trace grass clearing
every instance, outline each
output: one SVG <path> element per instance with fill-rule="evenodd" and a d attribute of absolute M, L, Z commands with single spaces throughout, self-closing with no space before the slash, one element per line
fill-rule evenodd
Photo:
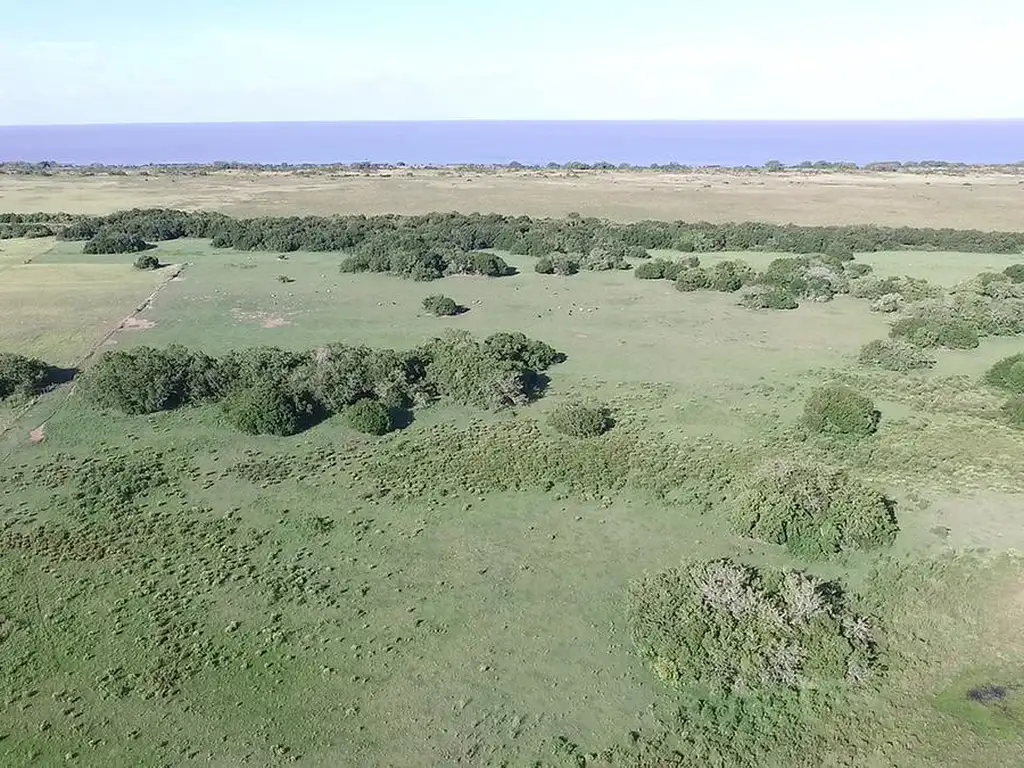
<path fill-rule="evenodd" d="M 860 346 L 887 335 L 888 320 L 849 295 L 783 312 L 747 310 L 730 293 L 680 293 L 670 283 L 616 271 L 537 275 L 531 258 L 506 257 L 519 273 L 504 278 L 460 276 L 429 283 L 338 271 L 338 253 L 238 253 L 184 240 L 159 244 L 155 256 L 186 268 L 113 340 L 117 348 L 178 343 L 213 354 L 264 344 L 299 350 L 334 341 L 407 350 L 452 327 L 479 336 L 515 329 L 567 353 L 542 400 L 499 415 L 447 403 L 416 411 L 408 428 L 380 437 L 357 433 L 338 415 L 292 437 L 243 436 L 211 405 L 133 417 L 98 411 L 63 390 L 47 394 L 10 430 L 0 480 L 0 763 L 150 764 L 471 765 L 661 765 L 676 751 L 710 765 L 1016 765 L 1024 744 L 1016 686 L 1024 570 L 1010 553 L 1023 547 L 1015 515 L 1024 494 L 1024 434 L 997 421 L 1002 400 L 980 381 L 992 362 L 1013 352 L 1019 339 L 984 339 L 977 350 L 935 350 L 936 368 L 900 374 L 858 366 Z M 843 583 L 857 609 L 878 623 L 884 671 L 867 688 L 829 698 L 767 691 L 750 698 L 702 699 L 664 686 L 632 647 L 626 609 L 628 583 L 693 558 L 728 558 L 764 569 L 795 567 Z M 171 274 L 133 270 L 131 256 L 83 256 L 80 243 L 51 243 L 27 265 L 0 265 L 0 301 L 15 320 L 0 327 L 0 347 L 67 365 L 78 360 Z M 782 548 L 734 533 L 728 510 L 740 475 L 778 456 L 842 468 L 895 501 L 899 532 L 892 547 L 808 561 Z M 808 393 L 832 382 L 870 396 L 882 415 L 876 432 L 856 441 L 799 427 Z M 1004 263 L 996 255 L 874 254 L 877 266 L 948 285 Z M 582 440 L 557 434 L 546 417 L 561 403 L 577 399 L 608 404 L 614 424 L 606 434 Z M 422 308 L 423 298 L 441 292 L 470 311 L 436 318 Z M 1006 688 L 997 706 L 969 695 L 984 686 Z M 739 254 L 765 266 L 776 254 Z M 43 439 L 32 442 L 28 432 L 45 422 Z"/>

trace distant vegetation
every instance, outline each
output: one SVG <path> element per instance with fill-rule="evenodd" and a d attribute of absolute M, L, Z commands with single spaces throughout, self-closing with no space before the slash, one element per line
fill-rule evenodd
<path fill-rule="evenodd" d="M 604 404 L 589 404 L 576 401 L 572 401 L 558 405 L 549 415 L 548 422 L 552 428 L 561 433 L 573 437 L 585 438 L 598 436 L 608 431 L 613 425 L 610 409 Z"/>
<path fill-rule="evenodd" d="M 46 363 L 40 360 L 10 353 L 0 353 L 0 401 L 13 397 L 29 397 L 39 394 L 51 383 L 54 376 L 54 369 Z"/>

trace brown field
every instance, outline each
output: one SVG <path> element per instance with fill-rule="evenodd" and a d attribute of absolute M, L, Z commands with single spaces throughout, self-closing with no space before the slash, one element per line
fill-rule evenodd
<path fill-rule="evenodd" d="M 559 217 L 571 212 L 623 221 L 646 219 L 727 221 L 752 220 L 809 225 L 874 223 L 879 225 L 1024 230 L 1024 180 L 1017 175 L 978 172 L 966 175 L 886 173 L 792 173 L 716 172 L 680 173 L 608 171 L 516 171 L 466 172 L 451 170 L 397 170 L 364 174 L 221 172 L 200 175 L 56 176 L 0 176 L 0 211 L 22 212 L 49 211 L 102 214 L 133 207 L 164 207 L 217 210 L 235 216 L 380 213 L 416 214 L 435 211 L 488 212 Z"/>

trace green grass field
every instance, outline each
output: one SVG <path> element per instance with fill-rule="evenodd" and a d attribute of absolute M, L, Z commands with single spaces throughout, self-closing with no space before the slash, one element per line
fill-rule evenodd
<path fill-rule="evenodd" d="M 515 329 L 567 353 L 542 399 L 509 413 L 493 414 L 450 404 L 421 409 L 407 428 L 378 439 L 357 434 L 334 417 L 293 438 L 247 437 L 232 430 L 212 405 L 131 418 L 94 409 L 67 384 L 29 404 L 0 406 L 0 763 L 7 765 L 591 765 L 1019 765 L 1024 749 L 1020 623 L 1024 616 L 1024 568 L 1011 554 L 1024 546 L 1019 510 L 1024 502 L 1024 434 L 998 421 L 1000 398 L 980 382 L 990 364 L 1021 349 L 1020 338 L 985 339 L 974 351 L 938 351 L 934 370 L 898 375 L 857 366 L 858 349 L 888 332 L 887 318 L 847 295 L 787 312 L 747 310 L 731 294 L 677 292 L 669 281 L 636 280 L 631 272 L 586 272 L 567 278 L 535 274 L 530 257 L 509 257 L 519 274 L 496 279 L 462 276 L 423 284 L 384 275 L 340 273 L 338 254 L 221 252 L 195 240 L 164 243 L 154 252 L 167 266 L 152 273 L 133 270 L 129 256 L 84 256 L 80 244 L 42 240 L 0 242 L 0 348 L 86 368 L 102 350 L 177 343 L 215 354 L 258 344 L 306 350 L 329 341 L 408 349 L 454 327 L 479 335 Z M 655 677 L 633 650 L 625 615 L 628 582 L 688 558 L 722 556 L 756 564 L 797 566 L 846 583 L 882 628 L 885 673 L 858 696 L 823 708 L 806 696 L 768 713 L 753 709 L 678 721 L 683 698 Z M 783 455 L 843 466 L 894 498 L 901 532 L 891 548 L 811 562 L 733 532 L 722 508 L 680 479 L 701 461 L 745 468 Z M 848 382 L 872 396 L 883 416 L 877 434 L 856 443 L 804 436 L 794 429 L 808 392 L 827 381 Z M 1005 256 L 910 252 L 864 255 L 880 275 L 915 275 L 945 286 L 1020 260 Z M 606 436 L 576 442 L 552 432 L 545 415 L 561 401 L 583 395 L 609 403 L 618 422 Z M 470 309 L 442 319 L 422 311 L 422 298 L 440 291 Z M 760 268 L 776 254 L 738 254 Z M 814 749 L 793 757 L 795 731 Z"/>

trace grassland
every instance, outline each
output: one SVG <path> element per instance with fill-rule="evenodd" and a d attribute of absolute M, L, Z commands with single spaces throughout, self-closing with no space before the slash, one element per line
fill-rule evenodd
<path fill-rule="evenodd" d="M 244 437 L 230 430 L 211 406 L 130 418 L 96 410 L 66 386 L 7 414 L 0 466 L 0 757 L 4 764 L 331 765 L 664 765 L 669 749 L 679 749 L 685 765 L 1018 765 L 1021 752 L 1022 565 L 1011 555 L 1024 545 L 1017 512 L 1024 497 L 1024 435 L 998 420 L 999 397 L 980 382 L 991 363 L 1020 349 L 1020 338 L 985 339 L 977 350 L 940 351 L 933 370 L 903 375 L 866 369 L 855 363 L 861 345 L 887 334 L 887 320 L 848 295 L 788 312 L 747 311 L 730 294 L 677 292 L 669 282 L 636 280 L 630 272 L 586 272 L 567 278 L 537 275 L 529 257 L 506 257 L 519 274 L 497 279 L 461 276 L 423 284 L 383 275 L 339 273 L 337 253 L 240 253 L 186 240 L 163 243 L 155 252 L 168 267 L 149 273 L 131 269 L 129 256 L 84 256 L 80 244 L 41 240 L 0 242 L 0 347 L 75 366 L 99 350 L 179 343 L 215 354 L 262 343 L 303 350 L 331 340 L 405 350 L 452 327 L 480 334 L 516 329 L 566 352 L 543 399 L 511 413 L 492 414 L 450 404 L 423 409 L 407 429 L 382 438 L 362 437 L 333 418 L 294 438 Z M 626 584 L 689 557 L 725 556 L 763 565 L 793 565 L 845 582 L 884 630 L 886 673 L 855 699 L 823 709 L 785 698 L 770 712 L 696 715 L 635 656 L 626 622 Z M 779 455 L 846 466 L 896 499 L 900 532 L 892 548 L 812 564 L 731 531 L 722 504 L 683 482 L 694 465 L 744 468 Z M 457 208 L 478 181 L 458 180 L 450 198 L 435 188 L 368 199 L 391 181 L 290 179 L 247 198 L 237 177 L 180 181 L 73 181 L 81 206 L 63 191 L 31 192 L 35 180 L 0 180 L 0 208 L 101 210 L 124 207 L 125 183 L 163 185 L 131 203 L 190 203 L 237 212 L 281 211 L 279 195 L 301 210 Z M 807 437 L 794 428 L 808 391 L 826 381 L 845 381 L 872 395 L 883 416 L 877 434 L 857 443 Z M 882 274 L 913 274 L 946 286 L 1021 259 L 988 254 L 876 253 L 858 256 Z M 752 203 L 731 191 L 724 212 L 686 216 L 704 191 L 660 191 L 662 202 L 603 194 L 600 205 L 626 219 L 676 209 L 680 218 L 790 218 L 756 189 Z M 559 402 L 582 395 L 610 403 L 618 423 L 605 437 L 576 442 L 552 433 L 544 415 Z M 927 201 L 903 211 L 895 198 L 840 208 L 846 189 L 805 216 L 823 221 L 872 219 L 885 204 L 899 223 L 935 223 Z M 530 204 L 553 214 L 597 193 L 578 180 L 557 179 Z M 1014 211 L 990 202 L 958 211 L 966 226 L 1024 228 Z M 423 312 L 421 299 L 442 290 L 470 311 L 442 319 Z M 484 210 L 523 194 L 507 189 L 474 197 Z M 976 194 L 950 183 L 942 205 Z M 809 734 L 805 752 L 794 758 L 792 733 Z M 994 705 L 970 695 L 1001 688 Z M 774 254 L 742 255 L 763 267 Z"/>
<path fill-rule="evenodd" d="M 1024 182 L 1019 175 L 977 172 L 962 175 L 887 173 L 796 172 L 773 174 L 741 172 L 517 171 L 408 170 L 362 173 L 289 173 L 211 172 L 201 176 L 136 175 L 83 177 L 78 175 L 49 177 L 0 175 L 0 210 L 13 212 L 66 211 L 99 215 L 135 207 L 167 207 L 218 211 L 235 216 L 419 213 L 456 210 L 560 217 L 572 212 L 614 220 L 760 221 L 817 225 L 874 223 L 881 225 L 1024 231 Z"/>

